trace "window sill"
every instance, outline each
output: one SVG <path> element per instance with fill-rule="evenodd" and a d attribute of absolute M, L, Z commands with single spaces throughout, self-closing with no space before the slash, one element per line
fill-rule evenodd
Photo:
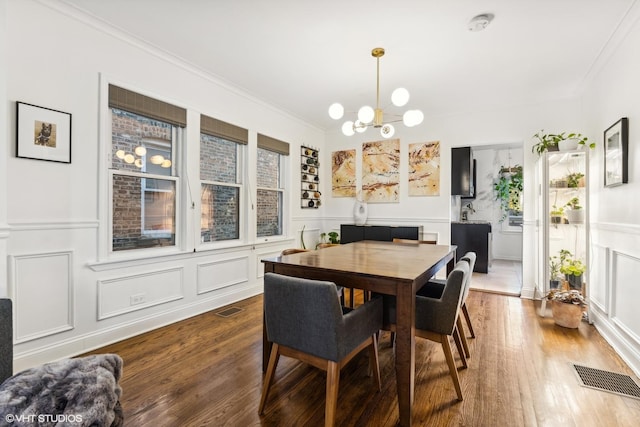
<path fill-rule="evenodd" d="M 125 255 L 91 263 L 87 263 L 90 269 L 97 272 L 113 270 L 130 267 L 160 263 L 164 263 L 168 261 L 182 260 L 200 256 L 209 255 L 217 253 L 232 252 L 246 250 L 253 250 L 258 246 L 262 247 L 273 245 L 279 245 L 286 242 L 289 243 L 294 243 L 294 238 L 282 236 L 276 236 L 263 241 L 261 238 L 253 242 L 245 242 L 233 241 L 209 243 L 202 244 L 190 251 L 173 250 L 170 252 L 156 252 L 146 251 L 143 253 Z"/>

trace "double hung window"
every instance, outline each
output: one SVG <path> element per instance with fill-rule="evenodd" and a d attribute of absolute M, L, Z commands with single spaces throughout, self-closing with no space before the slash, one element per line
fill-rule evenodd
<path fill-rule="evenodd" d="M 118 251 L 176 245 L 177 223 L 177 207 L 180 182 L 177 165 L 182 129 L 186 124 L 186 110 L 115 86 L 109 85 L 109 105 L 111 113 L 111 146 L 110 169 L 111 195 L 111 251 Z"/>
<path fill-rule="evenodd" d="M 285 195 L 285 178 L 286 160 L 289 154 L 289 144 L 264 135 L 258 134 L 257 165 L 257 207 L 256 211 L 257 219 L 257 237 L 266 237 L 283 235 L 283 210 Z"/>
<path fill-rule="evenodd" d="M 201 212 L 200 223 L 200 239 L 203 243 L 216 241 L 240 239 L 241 219 L 243 210 L 241 199 L 244 193 L 243 181 L 244 171 L 245 148 L 248 140 L 248 130 L 202 115 L 201 120 L 200 149 Z"/>

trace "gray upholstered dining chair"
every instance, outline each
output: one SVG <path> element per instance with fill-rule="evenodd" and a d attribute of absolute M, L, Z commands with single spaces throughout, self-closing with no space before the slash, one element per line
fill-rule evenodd
<path fill-rule="evenodd" d="M 417 295 L 415 304 L 416 320 L 415 325 L 416 329 L 415 336 L 441 343 L 447 363 L 456 391 L 458 400 L 462 401 L 463 397 L 454 358 L 449 341 L 451 335 L 454 339 L 464 367 L 467 367 L 465 355 L 461 345 L 458 329 L 458 316 L 464 291 L 464 285 L 469 273 L 469 263 L 465 261 L 458 261 L 453 270 L 448 276 L 442 293 L 439 298 L 433 298 Z M 384 309 L 383 329 L 394 330 L 396 319 L 396 297 L 383 295 Z"/>
<path fill-rule="evenodd" d="M 465 319 L 471 338 L 475 338 L 475 333 L 472 325 L 470 315 L 466 303 L 469 292 L 474 268 L 476 260 L 476 252 L 468 252 L 459 259 L 468 262 L 470 271 L 465 284 L 461 307 L 461 312 Z M 445 280 L 432 279 L 422 287 L 418 293 L 420 295 L 432 298 L 439 298 L 442 294 L 445 284 Z M 459 328 L 462 344 L 467 358 L 471 357 L 467 341 L 460 317 L 458 319 L 458 330 Z"/>
<path fill-rule="evenodd" d="M 278 360 L 281 355 L 298 359 L 327 372 L 325 418 L 325 426 L 333 426 L 335 422 L 340 371 L 352 358 L 366 348 L 370 350 L 370 369 L 374 374 L 378 391 L 381 387 L 377 348 L 377 333 L 382 325 L 382 298 L 375 298 L 354 309 L 342 307 L 336 293 L 336 285 L 332 282 L 312 280 L 281 275 L 273 273 L 266 273 L 264 279 L 264 314 L 268 341 L 273 343 L 264 380 L 261 400 L 259 406 L 259 414 L 263 413 Z"/>

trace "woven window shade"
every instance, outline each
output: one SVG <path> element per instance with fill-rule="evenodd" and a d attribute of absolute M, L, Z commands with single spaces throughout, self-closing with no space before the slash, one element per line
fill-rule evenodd
<path fill-rule="evenodd" d="M 228 123 L 205 115 L 201 115 L 201 133 L 221 138 L 243 144 L 248 144 L 248 130 Z"/>
<path fill-rule="evenodd" d="M 137 93 L 114 85 L 109 84 L 109 107 L 116 108 L 134 113 L 154 119 L 166 122 L 176 126 L 182 127 L 186 127 L 186 109 L 143 95 Z"/>
<path fill-rule="evenodd" d="M 277 153 L 285 155 L 289 155 L 289 144 L 285 142 L 260 134 L 258 134 L 258 138 L 257 143 L 258 147 L 261 148 L 276 152 Z"/>

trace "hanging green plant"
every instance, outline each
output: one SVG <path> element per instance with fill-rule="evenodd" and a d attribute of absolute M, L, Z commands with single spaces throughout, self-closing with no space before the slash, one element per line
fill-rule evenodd
<path fill-rule="evenodd" d="M 502 166 L 499 171 L 499 177 L 494 185 L 494 189 L 496 196 L 496 200 L 500 201 L 500 206 L 503 213 L 500 222 L 505 220 L 510 212 L 516 212 L 520 213 L 522 211 L 521 202 L 521 196 L 523 189 L 523 181 L 522 166 L 517 165 L 513 167 L 508 167 Z"/>

